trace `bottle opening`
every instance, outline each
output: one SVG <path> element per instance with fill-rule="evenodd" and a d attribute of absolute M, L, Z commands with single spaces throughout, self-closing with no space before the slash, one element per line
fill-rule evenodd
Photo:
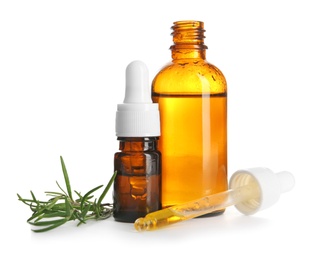
<path fill-rule="evenodd" d="M 203 49 L 207 49 L 207 47 L 204 43 L 204 37 L 205 39 L 204 32 L 205 32 L 204 27 L 204 23 L 200 21 L 193 21 L 189 20 L 187 21 L 180 21 L 174 22 L 174 26 L 170 27 L 174 31 L 170 34 L 174 37 L 173 38 L 174 45 L 171 46 L 170 49 L 179 48 L 188 48 Z"/>

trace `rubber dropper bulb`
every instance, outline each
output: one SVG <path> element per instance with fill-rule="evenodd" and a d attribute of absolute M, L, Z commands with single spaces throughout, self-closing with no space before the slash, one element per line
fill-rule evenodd
<path fill-rule="evenodd" d="M 261 167 L 242 169 L 235 172 L 230 179 L 229 185 L 230 189 L 234 189 L 248 184 L 251 182 L 255 182 L 258 187 L 260 191 L 260 196 L 256 198 L 236 204 L 235 207 L 242 213 L 246 215 L 251 215 L 256 213 L 271 206 L 277 202 L 279 198 L 282 193 L 290 191 L 294 187 L 295 183 L 294 176 L 290 172 L 284 171 L 277 173 L 275 173 L 271 170 L 267 168 Z"/>
<path fill-rule="evenodd" d="M 125 96 L 124 103 L 152 103 L 151 95 L 149 87 L 149 83 L 148 70 L 146 66 L 143 62 L 139 61 L 133 61 L 127 66 L 126 71 L 126 83 Z"/>

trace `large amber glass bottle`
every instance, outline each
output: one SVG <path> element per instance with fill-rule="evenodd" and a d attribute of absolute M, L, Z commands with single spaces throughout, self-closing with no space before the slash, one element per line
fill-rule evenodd
<path fill-rule="evenodd" d="M 159 104 L 161 125 L 161 135 L 158 145 L 162 155 L 162 208 L 185 202 L 222 191 L 227 190 L 227 90 L 225 77 L 218 68 L 206 61 L 206 51 L 207 47 L 204 43 L 204 23 L 199 21 L 179 21 L 174 23 L 172 35 L 174 44 L 170 47 L 172 56 L 172 61 L 163 67 L 154 78 L 152 85 L 152 93 L 153 101 Z M 223 213 L 223 210 L 212 214 Z"/>

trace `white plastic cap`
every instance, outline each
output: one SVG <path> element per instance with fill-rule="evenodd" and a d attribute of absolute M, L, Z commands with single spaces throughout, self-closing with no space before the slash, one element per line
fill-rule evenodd
<path fill-rule="evenodd" d="M 246 215 L 250 215 L 262 210 L 271 206 L 276 202 L 277 202 L 281 194 L 284 192 L 290 191 L 295 185 L 295 181 L 294 177 L 290 172 L 284 171 L 277 173 L 272 172 L 271 170 L 266 168 L 259 167 L 257 168 L 252 168 L 240 170 L 234 173 L 230 179 L 229 187 L 232 189 L 246 185 L 252 182 L 256 183 L 258 185 L 260 192 L 259 198 L 253 198 L 253 199 L 236 204 L 235 207 L 241 212 Z"/>
<path fill-rule="evenodd" d="M 126 67 L 126 85 L 124 103 L 117 106 L 116 119 L 116 136 L 121 137 L 155 137 L 160 136 L 160 118 L 158 104 L 152 102 L 147 66 L 141 61 L 133 61 Z"/>

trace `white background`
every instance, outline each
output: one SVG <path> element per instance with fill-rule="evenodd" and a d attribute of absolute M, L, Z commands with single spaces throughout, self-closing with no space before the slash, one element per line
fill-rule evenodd
<path fill-rule="evenodd" d="M 8 259 L 106 259 L 110 257 L 119 259 L 188 257 L 196 257 L 224 259 L 239 257 L 247 259 L 315 259 L 315 166 L 316 152 L 315 101 L 316 19 L 314 2 L 305 0 L 225 1 L 146 1 L 142 0 L 124 1 L 4 1 L 0 2 L 0 120 L 1 225 L 1 255 Z M 294 190 L 283 195 L 275 206 L 250 217 L 243 216 L 232 207 L 221 217 L 189 220 L 155 232 L 137 233 L 131 224 L 118 223 L 111 219 L 99 222 L 92 221 L 79 227 L 73 222 L 48 233 L 34 234 L 26 222 L 32 212 L 17 199 L 16 193 L 29 198 L 31 189 L 39 198 L 46 199 L 44 191 L 58 189 L 55 180 L 64 185 L 59 159 L 60 154 L 64 157 L 73 189 L 85 192 L 101 184 L 106 184 L 113 171 L 113 155 L 119 149 L 114 130 L 116 104 L 123 101 L 126 66 L 133 60 L 143 60 L 148 66 L 151 79 L 170 58 L 171 28 L 173 21 L 192 19 L 204 21 L 206 31 L 207 59 L 222 70 L 228 82 L 228 137 L 229 176 L 239 168 L 265 166 L 275 171 L 288 170 L 295 174 L 296 184 Z M 105 199 L 111 201 L 111 193 Z"/>

